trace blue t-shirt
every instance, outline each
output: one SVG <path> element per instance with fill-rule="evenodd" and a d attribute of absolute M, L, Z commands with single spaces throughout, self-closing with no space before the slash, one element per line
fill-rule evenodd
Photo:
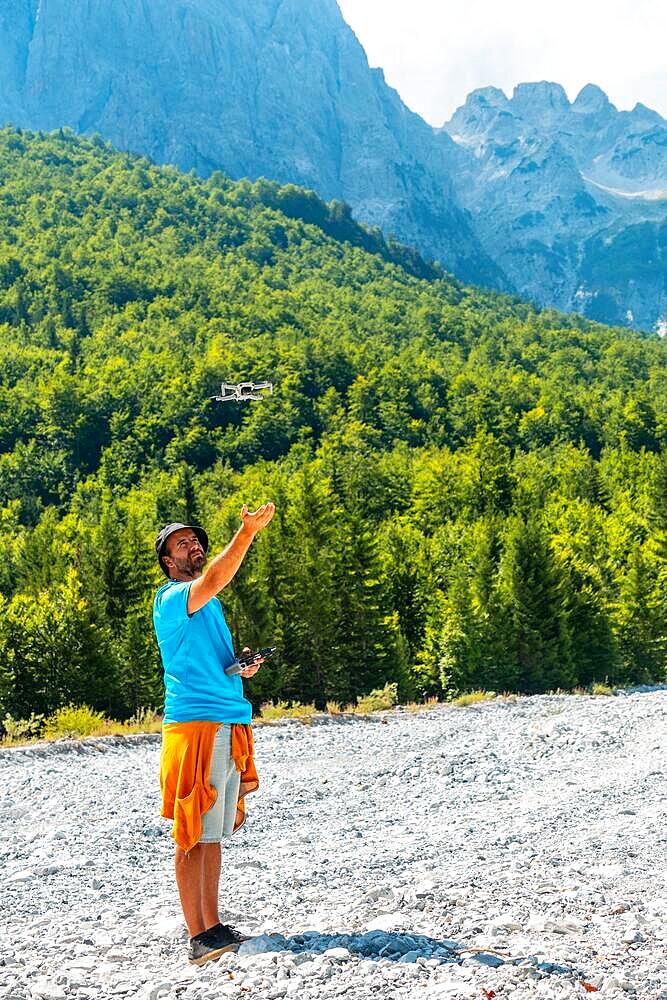
<path fill-rule="evenodd" d="M 199 721 L 211 721 L 225 723 L 250 723 L 252 715 L 251 703 L 244 697 L 242 680 L 239 675 L 227 676 L 223 670 L 235 660 L 232 638 L 219 600 L 215 596 L 192 615 L 188 615 L 187 606 L 189 591 L 192 582 L 169 581 L 158 590 L 154 600 L 153 619 L 164 668 L 165 690 L 165 723 Z"/>

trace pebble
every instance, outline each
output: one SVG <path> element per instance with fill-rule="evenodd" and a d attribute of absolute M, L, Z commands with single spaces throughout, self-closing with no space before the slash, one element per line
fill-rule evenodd
<path fill-rule="evenodd" d="M 0 996 L 7 1000 L 135 1000 L 241 998 L 318 1000 L 333 997 L 394 1000 L 505 996 L 515 1000 L 567 1000 L 585 995 L 584 981 L 606 996 L 667 1000 L 667 866 L 665 746 L 667 690 L 651 689 L 608 698 L 545 696 L 484 703 L 471 710 L 440 706 L 417 714 L 399 710 L 365 720 L 330 721 L 308 727 L 292 721 L 255 729 L 261 791 L 248 801 L 249 823 L 223 850 L 220 918 L 255 936 L 238 950 L 200 968 L 186 965 L 187 938 L 173 882 L 169 824 L 159 819 L 159 738 L 0 751 L 4 793 L 0 793 L 0 861 L 3 873 L 3 921 L 0 925 Z"/>

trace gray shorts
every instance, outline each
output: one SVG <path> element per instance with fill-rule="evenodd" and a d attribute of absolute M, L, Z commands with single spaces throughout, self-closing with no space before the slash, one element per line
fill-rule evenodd
<path fill-rule="evenodd" d="M 231 725 L 222 723 L 215 739 L 211 762 L 209 781 L 217 793 L 216 801 L 210 809 L 202 815 L 202 832 L 199 843 L 217 843 L 232 835 L 235 821 L 240 783 L 240 775 L 231 757 Z"/>

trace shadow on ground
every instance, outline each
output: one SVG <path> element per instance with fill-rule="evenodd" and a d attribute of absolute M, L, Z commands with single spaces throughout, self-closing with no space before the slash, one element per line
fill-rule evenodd
<path fill-rule="evenodd" d="M 439 940 L 424 935 L 373 930 L 362 933 L 352 934 L 320 934 L 316 932 L 295 935 L 284 939 L 284 949 L 296 952 L 324 953 L 333 949 L 345 949 L 352 955 L 369 959 L 376 959 L 384 958 L 395 961 L 414 962 L 418 958 L 437 958 L 443 961 L 456 962 L 460 960 L 460 944 L 450 940 Z"/>
<path fill-rule="evenodd" d="M 460 964 L 464 959 L 469 959 L 481 965 L 494 968 L 526 962 L 536 970 L 544 973 L 584 979 L 583 972 L 574 967 L 542 960 L 531 954 L 503 955 L 481 949 L 472 949 L 450 939 L 437 939 L 424 935 L 374 930 L 355 934 L 324 934 L 312 931 L 287 937 L 280 934 L 262 935 L 247 942 L 241 947 L 241 953 L 254 954 L 270 951 L 290 951 L 294 953 L 321 954 L 328 952 L 332 958 L 344 958 L 353 956 L 369 960 L 385 959 L 398 962 L 416 962 L 419 958 L 436 960 L 440 963 Z"/>

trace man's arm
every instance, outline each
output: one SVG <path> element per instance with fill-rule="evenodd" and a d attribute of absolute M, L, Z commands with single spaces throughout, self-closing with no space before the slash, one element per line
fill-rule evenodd
<path fill-rule="evenodd" d="M 193 614 L 227 586 L 236 574 L 256 534 L 269 524 L 276 508 L 273 503 L 263 504 L 254 514 L 249 512 L 246 504 L 241 511 L 242 525 L 222 552 L 215 556 L 204 573 L 191 584 L 188 597 L 187 610 L 189 615 Z"/>

